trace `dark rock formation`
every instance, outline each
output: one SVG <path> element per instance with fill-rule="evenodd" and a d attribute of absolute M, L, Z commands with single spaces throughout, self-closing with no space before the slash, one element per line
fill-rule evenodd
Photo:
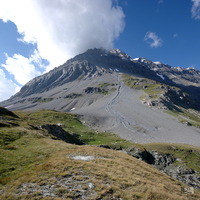
<path fill-rule="evenodd" d="M 19 118 L 18 116 L 11 111 L 6 109 L 7 108 L 1 107 L 0 108 L 0 116 L 7 115 L 12 117 Z"/>
<path fill-rule="evenodd" d="M 46 129 L 48 132 L 50 134 L 56 137 L 52 138 L 55 139 L 57 138 L 62 140 L 68 143 L 76 144 L 80 145 L 84 144 L 83 142 L 79 140 L 75 137 L 74 137 L 70 134 L 62 129 L 63 128 L 57 125 L 48 124 L 46 125 L 42 125 L 41 127 L 42 129 Z"/>
<path fill-rule="evenodd" d="M 149 151 L 145 150 L 143 151 L 133 148 L 129 149 L 125 149 L 128 154 L 133 156 L 145 162 L 154 166 L 161 171 L 172 177 L 177 179 L 188 185 L 200 190 L 200 173 L 192 169 L 189 169 L 183 165 L 175 164 L 176 158 L 169 154 L 164 154 L 162 155 L 158 153 L 159 152 L 153 150 Z"/>
<path fill-rule="evenodd" d="M 145 162 L 155 167 L 159 170 L 172 177 L 190 186 L 200 190 L 200 172 L 198 172 L 192 169 L 188 169 L 184 164 L 180 165 L 181 164 L 176 164 L 175 161 L 179 159 L 177 158 L 176 158 L 170 154 L 163 154 L 163 155 L 154 150 L 149 151 L 145 150 L 140 150 L 136 148 L 131 148 L 125 149 L 117 148 L 107 145 L 99 145 L 99 147 L 111 149 L 116 150 L 121 150 L 132 156 Z"/>
<path fill-rule="evenodd" d="M 98 87 L 88 87 L 83 91 L 88 94 L 91 93 L 103 93 L 107 91 L 104 89 L 102 89 Z"/>
<path fill-rule="evenodd" d="M 73 93 L 68 95 L 67 95 L 63 98 L 67 98 L 74 99 L 82 96 L 82 94 Z"/>

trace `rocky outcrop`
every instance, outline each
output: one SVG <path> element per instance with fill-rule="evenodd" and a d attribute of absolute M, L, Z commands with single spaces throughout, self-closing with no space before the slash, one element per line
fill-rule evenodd
<path fill-rule="evenodd" d="M 180 88 L 168 86 L 167 85 L 163 85 L 159 87 L 154 89 L 154 95 L 157 97 L 152 97 L 152 95 L 147 95 L 141 99 L 142 103 L 147 105 L 150 107 L 167 110 L 167 109 L 174 110 L 178 112 L 182 112 L 180 109 L 180 107 L 187 109 L 191 109 L 200 110 L 199 104 L 197 100 L 195 100 L 193 95 L 187 93 L 182 91 Z M 145 92 L 145 86 L 143 86 Z"/>
<path fill-rule="evenodd" d="M 108 92 L 108 91 L 105 90 L 105 89 L 97 87 L 88 87 L 83 91 L 87 94 L 91 93 L 95 93 L 104 94 Z"/>
<path fill-rule="evenodd" d="M 65 98 L 67 98 L 74 99 L 82 96 L 82 94 L 81 94 L 74 93 L 70 94 L 64 97 Z"/>
<path fill-rule="evenodd" d="M 11 111 L 3 107 L 0 107 L 0 115 L 3 116 L 5 115 L 17 118 L 20 118 L 18 116 Z"/>
<path fill-rule="evenodd" d="M 101 89 L 97 87 L 88 87 L 83 91 L 88 94 L 91 93 L 97 93 L 101 92 Z"/>
<path fill-rule="evenodd" d="M 43 182 L 45 183 L 41 184 L 26 182 L 22 183 L 18 188 L 18 191 L 16 196 L 27 195 L 33 195 L 36 193 L 40 194 L 41 199 L 42 198 L 48 198 L 52 199 L 56 198 L 63 199 L 65 198 L 65 194 L 68 190 L 72 195 L 73 193 L 73 199 L 93 199 L 93 197 L 97 195 L 94 189 L 95 185 L 91 182 L 90 181 L 89 176 L 82 173 L 82 174 L 78 176 L 82 178 L 77 179 L 76 177 L 77 175 L 76 174 L 72 174 L 67 176 L 59 177 L 55 177 L 55 183 L 47 182 Z"/>
<path fill-rule="evenodd" d="M 19 118 L 17 115 L 3 107 L 0 107 L 0 127 L 7 127 L 18 126 L 18 123 L 14 122 L 15 121 Z M 15 120 L 13 119 L 16 118 Z"/>
<path fill-rule="evenodd" d="M 146 150 L 142 151 L 138 149 L 132 148 L 124 150 L 129 154 L 145 162 L 154 166 L 161 171 L 172 177 L 181 181 L 189 186 L 191 186 L 197 189 L 200 189 L 200 173 L 192 169 L 188 169 L 184 164 L 177 164 L 175 161 L 179 160 L 170 154 L 163 154 L 163 155 L 154 150 L 148 151 Z"/>
<path fill-rule="evenodd" d="M 83 142 L 79 140 L 75 137 L 69 133 L 64 130 L 63 129 L 63 128 L 58 125 L 47 124 L 45 125 L 40 126 L 42 127 L 40 128 L 45 129 L 49 132 L 48 133 L 54 136 L 53 139 L 60 139 L 68 143 L 76 144 L 80 145 L 84 144 Z"/>
<path fill-rule="evenodd" d="M 143 150 L 143 151 L 136 148 L 132 148 L 124 149 L 114 147 L 107 145 L 99 145 L 99 147 L 123 151 L 130 155 L 147 163 L 155 167 L 162 172 L 182 182 L 191 187 L 193 187 L 200 190 L 200 172 L 198 172 L 192 169 L 188 169 L 184 164 L 185 163 L 179 164 L 177 162 L 179 159 L 170 154 L 161 154 L 154 150 L 146 151 L 148 150 Z"/>

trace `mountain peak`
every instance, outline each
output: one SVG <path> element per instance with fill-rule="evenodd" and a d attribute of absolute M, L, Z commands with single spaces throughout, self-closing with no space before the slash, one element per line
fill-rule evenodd
<path fill-rule="evenodd" d="M 127 54 L 118 49 L 114 49 L 110 50 L 110 53 L 114 55 L 118 56 L 125 60 L 131 60 L 131 57 Z"/>
<path fill-rule="evenodd" d="M 87 80 L 95 79 L 95 77 L 102 76 L 105 74 L 110 74 L 115 72 L 120 73 L 125 73 L 151 79 L 157 81 L 168 84 L 173 85 L 180 87 L 188 87 L 190 91 L 199 93 L 200 87 L 200 72 L 197 70 L 177 68 L 174 68 L 160 62 L 153 62 L 145 58 L 137 58 L 133 59 L 127 54 L 123 52 L 119 49 L 113 49 L 109 51 L 102 48 L 95 48 L 93 49 L 89 49 L 85 52 L 76 56 L 60 66 L 55 68 L 49 72 L 33 79 L 23 86 L 20 91 L 15 95 L 11 97 L 11 99 L 22 98 L 32 95 L 43 93 L 61 86 L 74 81 Z"/>

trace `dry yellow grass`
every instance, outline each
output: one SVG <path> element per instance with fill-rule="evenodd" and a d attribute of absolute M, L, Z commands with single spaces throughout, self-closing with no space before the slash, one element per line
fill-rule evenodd
<path fill-rule="evenodd" d="M 51 153 L 47 159 L 32 163 L 26 171 L 20 173 L 10 182 L 4 188 L 0 188 L 1 199 L 80 199 L 84 197 L 87 199 L 156 199 L 200 199 L 200 192 L 196 190 L 194 195 L 181 193 L 181 188 L 187 187 L 184 184 L 163 174 L 153 167 L 125 153 L 91 146 L 80 146 L 68 144 L 61 141 L 56 141 L 51 139 L 41 138 L 43 147 L 52 148 L 52 155 Z M 72 159 L 76 156 L 93 156 L 94 159 L 87 161 Z M 90 184 L 93 186 L 90 188 Z"/>

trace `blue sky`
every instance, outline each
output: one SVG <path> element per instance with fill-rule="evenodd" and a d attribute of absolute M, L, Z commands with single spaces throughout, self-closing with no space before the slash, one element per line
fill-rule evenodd
<path fill-rule="evenodd" d="M 161 1 L 151 0 L 126 1 L 129 3 L 123 6 L 123 10 L 126 16 L 126 26 L 118 41 L 115 44 L 115 46 L 126 52 L 132 57 L 145 57 L 153 61 L 160 61 L 174 67 L 180 66 L 185 68 L 194 67 L 200 70 L 200 1 L 198 1 L 198 12 L 193 16 L 191 10 L 194 2 L 187 0 L 165 0 Z M 159 39 L 161 39 L 159 46 L 152 47 L 144 40 L 146 32 L 152 32 L 156 34 Z"/>
<path fill-rule="evenodd" d="M 91 0 L 70 0 L 66 1 L 58 0 L 51 1 L 47 0 L 8 0 L 0 2 L 0 101 L 7 99 L 18 91 L 26 83 L 33 78 L 46 72 L 62 64 L 68 59 L 87 50 L 88 48 L 103 47 L 107 49 L 118 48 L 129 55 L 133 58 L 140 57 L 144 57 L 153 61 L 159 61 L 165 64 L 175 67 L 179 66 L 184 68 L 193 67 L 200 70 L 200 0 Z"/>

